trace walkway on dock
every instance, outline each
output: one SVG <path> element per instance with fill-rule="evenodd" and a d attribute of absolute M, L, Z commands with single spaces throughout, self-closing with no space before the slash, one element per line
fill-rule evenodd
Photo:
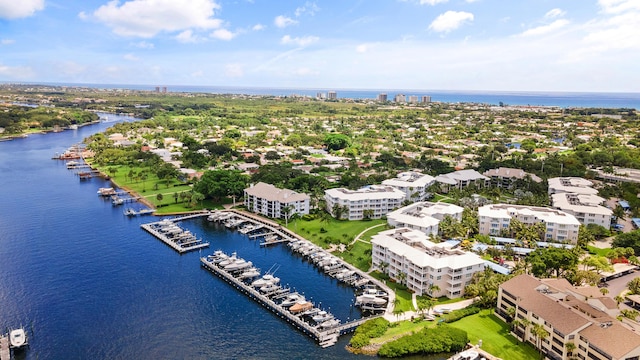
<path fill-rule="evenodd" d="M 10 355 L 9 340 L 8 336 L 4 335 L 3 334 L 0 338 L 0 360 L 10 360 Z"/>
<path fill-rule="evenodd" d="M 178 252 L 181 253 L 187 252 L 207 247 L 210 245 L 208 242 L 202 242 L 202 240 L 194 241 L 187 243 L 179 244 L 174 241 L 168 237 L 164 234 L 156 230 L 154 227 L 162 222 L 154 222 L 140 225 L 142 228 L 171 247 Z M 181 245 L 189 245 L 184 247 Z"/>

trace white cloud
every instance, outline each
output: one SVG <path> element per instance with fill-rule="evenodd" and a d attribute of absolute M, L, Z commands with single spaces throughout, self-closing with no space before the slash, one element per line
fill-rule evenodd
<path fill-rule="evenodd" d="M 1 39 L 0 41 L 0 45 L 9 45 L 15 43 L 15 40 L 11 39 Z"/>
<path fill-rule="evenodd" d="M 0 18 L 9 19 L 14 19 L 27 17 L 32 16 L 36 12 L 44 9 L 44 0 L 0 0 Z"/>
<path fill-rule="evenodd" d="M 538 36 L 550 33 L 560 29 L 564 27 L 570 23 L 567 19 L 559 19 L 549 24 L 544 25 L 529 29 L 523 32 L 520 36 Z"/>
<path fill-rule="evenodd" d="M 237 34 L 234 33 L 226 29 L 216 29 L 210 36 L 212 37 L 220 40 L 229 41 L 233 39 Z"/>
<path fill-rule="evenodd" d="M 221 20 L 213 18 L 214 11 L 220 7 L 214 0 L 192 0 L 186 1 L 164 0 L 132 0 L 125 2 L 121 5 L 118 0 L 113 0 L 98 8 L 93 14 L 94 17 L 113 29 L 114 33 L 124 36 L 132 36 L 150 38 L 161 32 L 174 32 L 192 28 L 211 29 L 220 27 Z"/>
<path fill-rule="evenodd" d="M 288 26 L 293 25 L 298 23 L 299 22 L 291 18 L 287 17 L 283 15 L 278 15 L 274 20 L 274 24 L 279 28 L 284 28 Z"/>
<path fill-rule="evenodd" d="M 296 37 L 292 38 L 290 35 L 286 35 L 281 38 L 281 43 L 287 45 L 291 44 L 303 47 L 318 41 L 319 37 L 312 36 Z"/>
<path fill-rule="evenodd" d="M 130 44 L 133 46 L 144 49 L 152 49 L 155 47 L 154 44 L 146 41 L 141 41 L 139 42 Z"/>
<path fill-rule="evenodd" d="M 265 26 L 259 23 L 255 25 L 252 28 L 252 30 L 256 31 L 260 31 L 265 29 Z"/>
<path fill-rule="evenodd" d="M 241 64 L 233 63 L 235 64 L 227 64 L 225 67 L 225 75 L 226 77 L 235 78 L 243 77 L 244 76 L 244 72 L 243 68 Z"/>
<path fill-rule="evenodd" d="M 367 52 L 368 48 L 368 45 L 366 44 L 361 44 L 356 47 L 356 51 L 359 53 L 363 53 Z"/>
<path fill-rule="evenodd" d="M 447 33 L 458 28 L 462 25 L 467 22 L 471 22 L 474 20 L 474 16 L 472 13 L 461 11 L 460 12 L 454 11 L 448 11 L 438 16 L 430 25 L 429 28 L 430 29 L 437 32 L 443 32 Z"/>
<path fill-rule="evenodd" d="M 293 74 L 299 76 L 303 76 L 316 75 L 319 73 L 307 67 L 301 67 L 303 68 L 298 68 L 294 70 Z"/>
<path fill-rule="evenodd" d="M 419 1 L 420 5 L 422 5 L 427 4 L 433 6 L 439 3 L 445 3 L 449 1 L 447 0 L 421 0 Z"/>
<path fill-rule="evenodd" d="M 640 52 L 640 38 L 636 35 L 640 33 L 640 13 L 631 11 L 627 13 L 622 14 L 598 21 L 591 22 L 588 26 L 588 32 L 583 41 L 589 51 L 596 52 L 602 52 L 614 49 L 635 49 Z"/>
<path fill-rule="evenodd" d="M 546 13 L 544 17 L 547 18 L 554 18 L 563 16 L 567 13 L 561 9 L 557 8 L 554 8 Z"/>
<path fill-rule="evenodd" d="M 27 66 L 10 66 L 0 63 L 0 75 L 8 79 L 20 79 L 31 78 L 35 75 L 33 69 Z"/>
<path fill-rule="evenodd" d="M 126 54 L 122 57 L 126 60 L 131 61 L 138 61 L 141 59 L 133 54 L 129 53 L 130 54 Z"/>
<path fill-rule="evenodd" d="M 295 12 L 294 13 L 296 17 L 299 17 L 304 14 L 308 14 L 312 16 L 316 14 L 315 13 L 319 11 L 320 9 L 315 2 L 306 2 L 303 6 L 296 8 Z"/>
<path fill-rule="evenodd" d="M 599 0 L 598 3 L 602 9 L 603 12 L 606 13 L 613 14 L 625 12 L 632 10 L 640 10 L 640 2 L 636 0 Z"/>
<path fill-rule="evenodd" d="M 88 20 L 89 18 L 89 17 L 84 11 L 80 11 L 82 12 L 78 13 L 78 18 L 80 18 L 82 20 Z"/>
<path fill-rule="evenodd" d="M 182 43 L 195 43 L 201 41 L 201 38 L 196 35 L 194 35 L 193 31 L 189 29 L 190 30 L 185 30 L 181 32 L 177 35 L 175 37 L 176 40 Z"/>

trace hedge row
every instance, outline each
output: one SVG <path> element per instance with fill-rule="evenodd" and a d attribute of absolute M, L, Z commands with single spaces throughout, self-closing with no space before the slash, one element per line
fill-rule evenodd
<path fill-rule="evenodd" d="M 447 352 L 457 352 L 463 349 L 468 342 L 468 337 L 466 331 L 444 325 L 436 328 L 425 328 L 419 332 L 412 335 L 405 336 L 401 338 L 383 345 L 379 350 L 378 355 L 384 357 L 400 357 L 408 355 L 425 354 L 431 354 Z"/>
<path fill-rule="evenodd" d="M 471 307 L 467 307 L 462 309 L 452 311 L 451 313 L 442 316 L 442 320 L 443 319 L 445 323 L 449 323 L 454 322 L 463 318 L 467 316 L 473 315 L 479 312 L 480 308 L 472 306 Z"/>
<path fill-rule="evenodd" d="M 375 319 L 369 320 L 359 326 L 356 330 L 349 344 L 351 347 L 359 349 L 369 344 L 371 338 L 379 337 L 383 335 L 389 327 L 390 323 L 385 319 L 381 317 Z"/>

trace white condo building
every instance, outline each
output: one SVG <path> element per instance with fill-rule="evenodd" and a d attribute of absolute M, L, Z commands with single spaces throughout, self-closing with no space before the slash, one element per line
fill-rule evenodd
<path fill-rule="evenodd" d="M 250 211 L 264 215 L 271 218 L 285 218 L 285 207 L 290 206 L 291 210 L 289 213 L 289 217 L 294 214 L 304 215 L 309 213 L 310 197 L 306 194 L 298 193 L 292 190 L 284 189 L 280 189 L 270 184 L 260 182 L 244 190 L 244 205 Z"/>
<path fill-rule="evenodd" d="M 582 178 L 576 177 L 557 177 L 548 179 L 548 194 L 565 193 L 570 193 L 588 195 L 597 195 L 598 193 L 597 189 L 592 188 L 593 184 L 591 181 Z"/>
<path fill-rule="evenodd" d="M 575 216 L 583 225 L 594 224 L 602 226 L 607 229 L 611 226 L 613 211 L 601 205 L 606 200 L 600 196 L 594 195 L 567 193 L 556 193 L 551 195 L 553 207 Z"/>
<path fill-rule="evenodd" d="M 481 174 L 475 170 L 471 169 L 466 169 L 444 174 L 438 175 L 435 179 L 436 182 L 440 183 L 443 191 L 447 191 L 452 188 L 462 189 L 472 184 L 478 187 L 487 187 L 490 183 L 490 178 Z"/>
<path fill-rule="evenodd" d="M 500 230 L 508 228 L 512 217 L 525 224 L 530 225 L 541 222 L 545 223 L 547 228 L 545 236 L 546 240 L 556 240 L 562 242 L 569 242 L 575 244 L 577 240 L 580 223 L 575 216 L 559 210 L 550 208 L 505 204 L 492 204 L 483 206 L 478 209 L 479 224 L 479 233 L 485 235 L 496 236 L 500 235 Z"/>
<path fill-rule="evenodd" d="M 333 213 L 333 208 L 335 204 L 346 207 L 345 215 L 348 220 L 363 220 L 365 210 L 372 210 L 371 218 L 376 219 L 384 216 L 391 211 L 400 207 L 405 197 L 405 193 L 402 191 L 390 186 L 372 185 L 356 190 L 351 190 L 343 188 L 337 188 L 325 190 L 325 199 L 328 212 Z"/>
<path fill-rule="evenodd" d="M 395 280 L 404 282 L 407 287 L 418 295 L 428 295 L 437 297 L 444 296 L 455 298 L 463 295 L 465 286 L 469 284 L 474 273 L 483 271 L 485 267 L 485 261 L 476 254 L 458 249 L 453 249 L 450 243 L 434 243 L 428 240 L 428 236 L 423 232 L 406 228 L 399 228 L 380 232 L 372 238 L 372 264 L 374 268 L 386 273 Z M 433 285 L 437 285 L 440 290 L 429 293 Z"/>
<path fill-rule="evenodd" d="M 446 216 L 450 216 L 460 222 L 462 218 L 463 208 L 459 206 L 452 204 L 440 202 L 436 203 L 428 202 L 419 202 L 404 207 L 391 212 L 387 215 L 388 224 L 396 228 L 404 227 L 418 230 L 428 235 L 438 235 L 438 226 L 441 220 Z"/>
<path fill-rule="evenodd" d="M 405 192 L 405 200 L 414 202 L 417 201 L 424 201 L 429 194 L 426 190 L 435 182 L 435 178 L 429 175 L 413 171 L 399 173 L 396 178 L 391 179 L 387 179 L 382 182 L 382 185 L 391 186 Z"/>

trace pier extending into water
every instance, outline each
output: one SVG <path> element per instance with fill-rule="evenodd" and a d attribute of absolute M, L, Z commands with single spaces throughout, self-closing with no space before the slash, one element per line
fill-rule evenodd
<path fill-rule="evenodd" d="M 209 247 L 209 243 L 199 239 L 188 231 L 181 228 L 175 224 L 175 222 L 189 217 L 189 216 L 171 220 L 167 219 L 157 222 L 150 223 L 139 225 L 145 230 L 171 247 L 179 253 L 183 253 L 207 247 Z M 204 214 L 199 214 L 196 216 L 204 216 Z"/>
<path fill-rule="evenodd" d="M 218 276 L 223 280 L 248 296 L 292 325 L 318 342 L 320 346 L 327 347 L 335 345 L 340 335 L 354 331 L 360 325 L 366 321 L 378 316 L 372 316 L 356 320 L 324 330 L 319 330 L 317 326 L 314 326 L 307 322 L 302 320 L 300 316 L 292 313 L 261 292 L 246 284 L 240 279 L 234 276 L 219 266 L 214 262 L 207 259 L 207 256 L 200 259 L 203 267 Z"/>

